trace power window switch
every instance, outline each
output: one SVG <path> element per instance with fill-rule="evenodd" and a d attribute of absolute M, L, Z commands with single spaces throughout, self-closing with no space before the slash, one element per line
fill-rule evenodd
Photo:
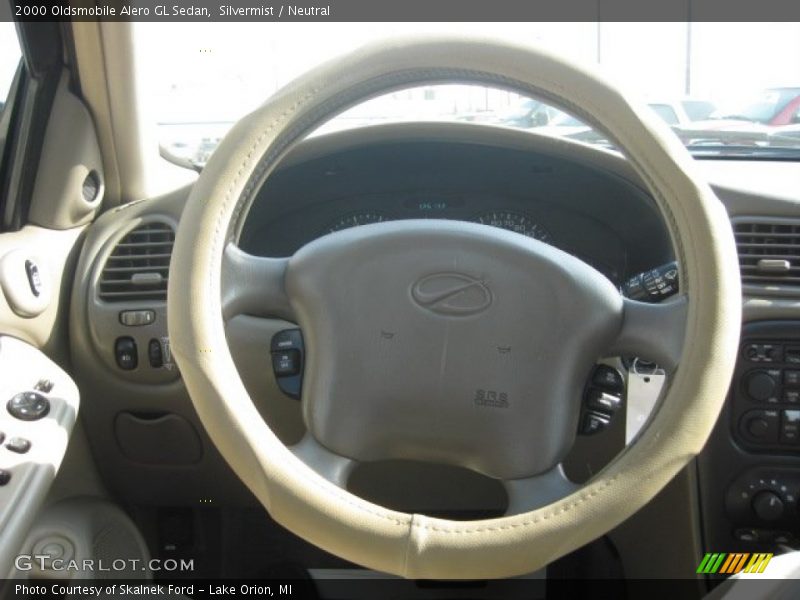
<path fill-rule="evenodd" d="M 25 454 L 30 450 L 31 446 L 31 442 L 24 438 L 18 437 L 14 437 L 9 439 L 5 446 L 8 450 L 20 454 Z"/>

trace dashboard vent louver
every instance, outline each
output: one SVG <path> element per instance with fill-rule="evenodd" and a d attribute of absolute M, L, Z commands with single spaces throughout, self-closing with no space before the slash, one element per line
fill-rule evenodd
<path fill-rule="evenodd" d="M 162 222 L 151 222 L 139 226 L 128 233 L 119 241 L 106 262 L 100 277 L 98 292 L 100 299 L 109 302 L 118 302 L 140 300 L 166 300 L 169 266 L 175 235 L 172 226 Z"/>
<path fill-rule="evenodd" d="M 768 286 L 789 286 L 800 287 L 800 222 L 772 222 L 759 220 L 750 222 L 744 221 L 734 222 L 734 230 L 742 279 L 742 283 Z"/>

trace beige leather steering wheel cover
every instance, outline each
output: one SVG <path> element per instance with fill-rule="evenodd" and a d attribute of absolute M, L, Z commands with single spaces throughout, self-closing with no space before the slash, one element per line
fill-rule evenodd
<path fill-rule="evenodd" d="M 372 45 L 315 69 L 275 95 L 268 103 L 240 121 L 219 146 L 193 189 L 179 227 L 170 270 L 168 312 L 171 346 L 198 414 L 222 455 L 278 522 L 323 549 L 367 567 L 412 578 L 494 578 L 528 573 L 609 531 L 647 503 L 702 448 L 719 414 L 733 370 L 740 331 L 741 292 L 734 240 L 724 208 L 698 174 L 692 159 L 671 132 L 648 110 L 632 103 L 594 72 L 551 55 L 498 41 L 438 37 L 403 39 Z M 379 93 L 417 83 L 461 79 L 514 87 L 563 107 L 608 134 L 625 153 L 654 196 L 667 222 L 682 270 L 682 291 L 688 294 L 687 331 L 681 362 L 660 405 L 640 437 L 579 491 L 548 506 L 524 514 L 482 521 L 456 522 L 391 511 L 351 495 L 316 474 L 285 448 L 259 416 L 240 378 L 227 345 L 221 307 L 221 267 L 225 244 L 236 239 L 254 192 L 300 134 L 342 108 Z"/>

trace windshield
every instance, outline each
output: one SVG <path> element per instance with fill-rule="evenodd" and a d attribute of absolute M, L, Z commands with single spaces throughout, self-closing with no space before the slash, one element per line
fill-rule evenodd
<path fill-rule="evenodd" d="M 532 44 L 586 63 L 593 64 L 659 115 L 696 156 L 781 157 L 800 158 L 800 23 L 452 23 L 447 31 L 476 35 L 489 35 L 524 44 Z M 439 24 L 411 23 L 135 23 L 139 83 L 146 111 L 157 126 L 163 153 L 202 166 L 235 121 L 264 102 L 276 90 L 317 64 L 373 40 L 395 35 L 444 30 Z M 538 134 L 566 136 L 578 141 L 612 147 L 604 137 L 556 107 L 504 90 L 474 85 L 424 86 L 389 94 L 351 109 L 319 129 L 315 134 L 392 122 L 444 120 L 514 128 Z"/>
<path fill-rule="evenodd" d="M 740 119 L 765 124 L 785 125 L 789 123 L 773 123 L 790 104 L 794 104 L 796 108 L 800 108 L 800 88 L 769 89 L 762 91 L 754 98 L 748 100 L 737 108 L 733 108 L 715 117 L 725 119 Z M 787 120 L 791 121 L 793 115 L 787 114 Z"/>

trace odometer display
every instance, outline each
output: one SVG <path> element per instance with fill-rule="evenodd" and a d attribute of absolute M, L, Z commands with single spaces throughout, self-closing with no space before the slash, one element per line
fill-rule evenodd
<path fill-rule="evenodd" d="M 496 210 L 483 213 L 472 219 L 474 222 L 492 226 L 515 232 L 546 243 L 552 243 L 552 239 L 550 234 L 543 226 L 536 222 L 527 215 L 517 212 L 505 210 Z"/>

